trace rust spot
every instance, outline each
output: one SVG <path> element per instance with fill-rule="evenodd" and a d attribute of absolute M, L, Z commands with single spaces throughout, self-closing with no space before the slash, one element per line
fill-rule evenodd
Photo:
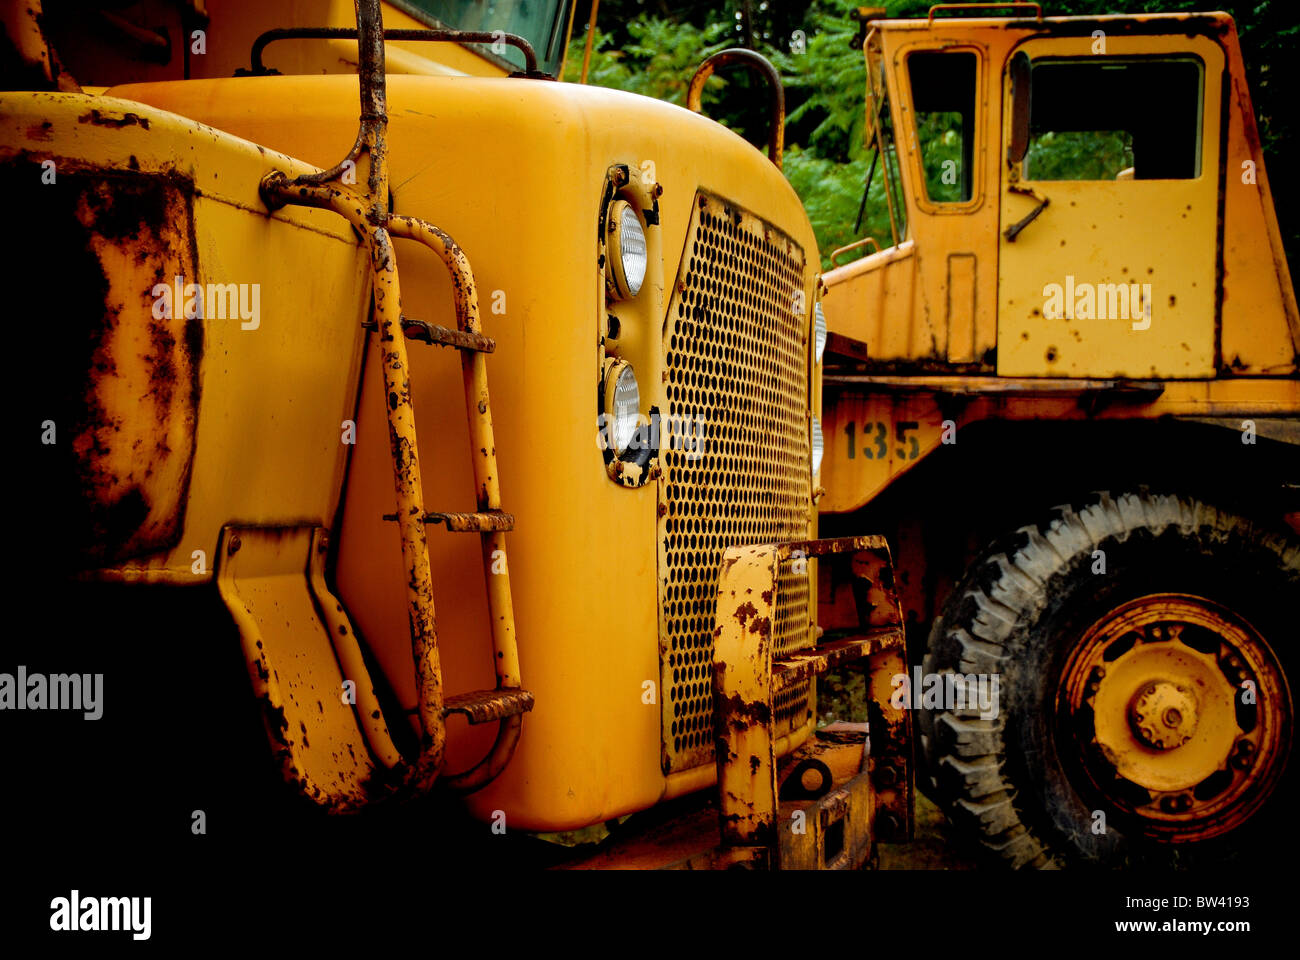
<path fill-rule="evenodd" d="M 102 113 L 97 109 L 93 109 L 80 117 L 78 122 L 111 128 L 120 128 L 137 125 L 146 130 L 150 128 L 150 120 L 131 112 L 127 112 L 119 116 Z"/>
<path fill-rule="evenodd" d="M 20 315 L 38 315 L 47 308 L 34 302 L 58 290 L 64 317 L 62 356 L 52 381 L 47 409 L 58 427 L 58 442 L 36 469 L 37 512 L 62 515 L 77 538 L 53 550 L 52 563 L 61 568 L 85 569 L 165 550 L 179 541 L 192 466 L 203 344 L 202 320 L 153 318 L 152 286 L 183 274 L 186 283 L 198 282 L 192 219 L 193 185 L 183 178 L 95 168 L 75 159 L 57 158 L 60 190 L 43 193 L 32 216 L 21 214 L 34 254 L 14 262 L 15 271 L 28 279 L 15 307 Z M 0 182 L 29 180 L 33 157 L 0 165 Z"/>

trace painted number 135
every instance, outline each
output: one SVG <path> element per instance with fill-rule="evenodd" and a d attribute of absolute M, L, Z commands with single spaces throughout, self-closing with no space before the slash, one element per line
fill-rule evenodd
<path fill-rule="evenodd" d="M 849 459 L 854 459 L 859 451 L 867 459 L 884 460 L 888 455 L 888 424 L 880 422 L 866 423 L 863 428 L 860 447 L 857 440 L 857 424 L 849 421 L 844 428 L 847 439 L 847 455 Z M 918 438 L 910 433 L 919 429 L 919 423 L 914 421 L 900 421 L 895 424 L 896 456 L 904 460 L 914 460 L 919 456 L 920 450 Z"/>

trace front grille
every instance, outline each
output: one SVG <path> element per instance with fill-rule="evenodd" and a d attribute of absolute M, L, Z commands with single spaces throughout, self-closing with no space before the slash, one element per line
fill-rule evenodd
<path fill-rule="evenodd" d="M 712 634 L 718 570 L 726 547 L 807 538 L 810 507 L 807 316 L 803 308 L 804 252 L 776 228 L 716 197 L 700 193 L 697 199 L 680 270 L 669 307 L 664 346 L 669 422 L 674 425 L 703 423 L 703 452 L 693 457 L 679 449 L 663 451 L 665 478 L 661 508 L 661 654 L 665 770 L 671 772 L 713 762 Z M 811 645 L 808 572 L 794 573 L 788 560 L 780 570 L 774 640 L 776 655 Z M 784 691 L 774 705 L 776 737 L 800 728 L 812 715 L 809 682 Z"/>

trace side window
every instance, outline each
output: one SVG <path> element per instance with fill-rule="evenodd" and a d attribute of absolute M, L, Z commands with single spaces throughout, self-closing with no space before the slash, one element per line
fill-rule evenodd
<path fill-rule="evenodd" d="M 906 61 L 927 199 L 933 203 L 961 203 L 972 200 L 976 129 L 975 121 L 978 62 L 977 54 L 967 51 L 948 52 L 916 52 L 908 55 Z"/>
<path fill-rule="evenodd" d="M 1199 59 L 1126 59 L 1097 57 L 1085 61 L 1047 60 L 1032 63 L 1030 78 L 1030 137 L 1023 175 L 1028 180 L 1192 179 L 1200 175 L 1203 67 Z"/>

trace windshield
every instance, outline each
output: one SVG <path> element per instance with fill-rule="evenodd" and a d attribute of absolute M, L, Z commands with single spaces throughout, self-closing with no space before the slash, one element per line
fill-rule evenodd
<path fill-rule="evenodd" d="M 445 27 L 469 31 L 500 31 L 521 36 L 532 45 L 537 55 L 539 69 L 553 76 L 558 75 L 565 45 L 571 0 L 389 0 L 423 21 L 432 18 Z M 503 45 L 495 51 L 488 45 L 470 45 L 478 51 L 507 61 L 522 70 L 524 66 L 523 53 L 513 46 Z"/>

